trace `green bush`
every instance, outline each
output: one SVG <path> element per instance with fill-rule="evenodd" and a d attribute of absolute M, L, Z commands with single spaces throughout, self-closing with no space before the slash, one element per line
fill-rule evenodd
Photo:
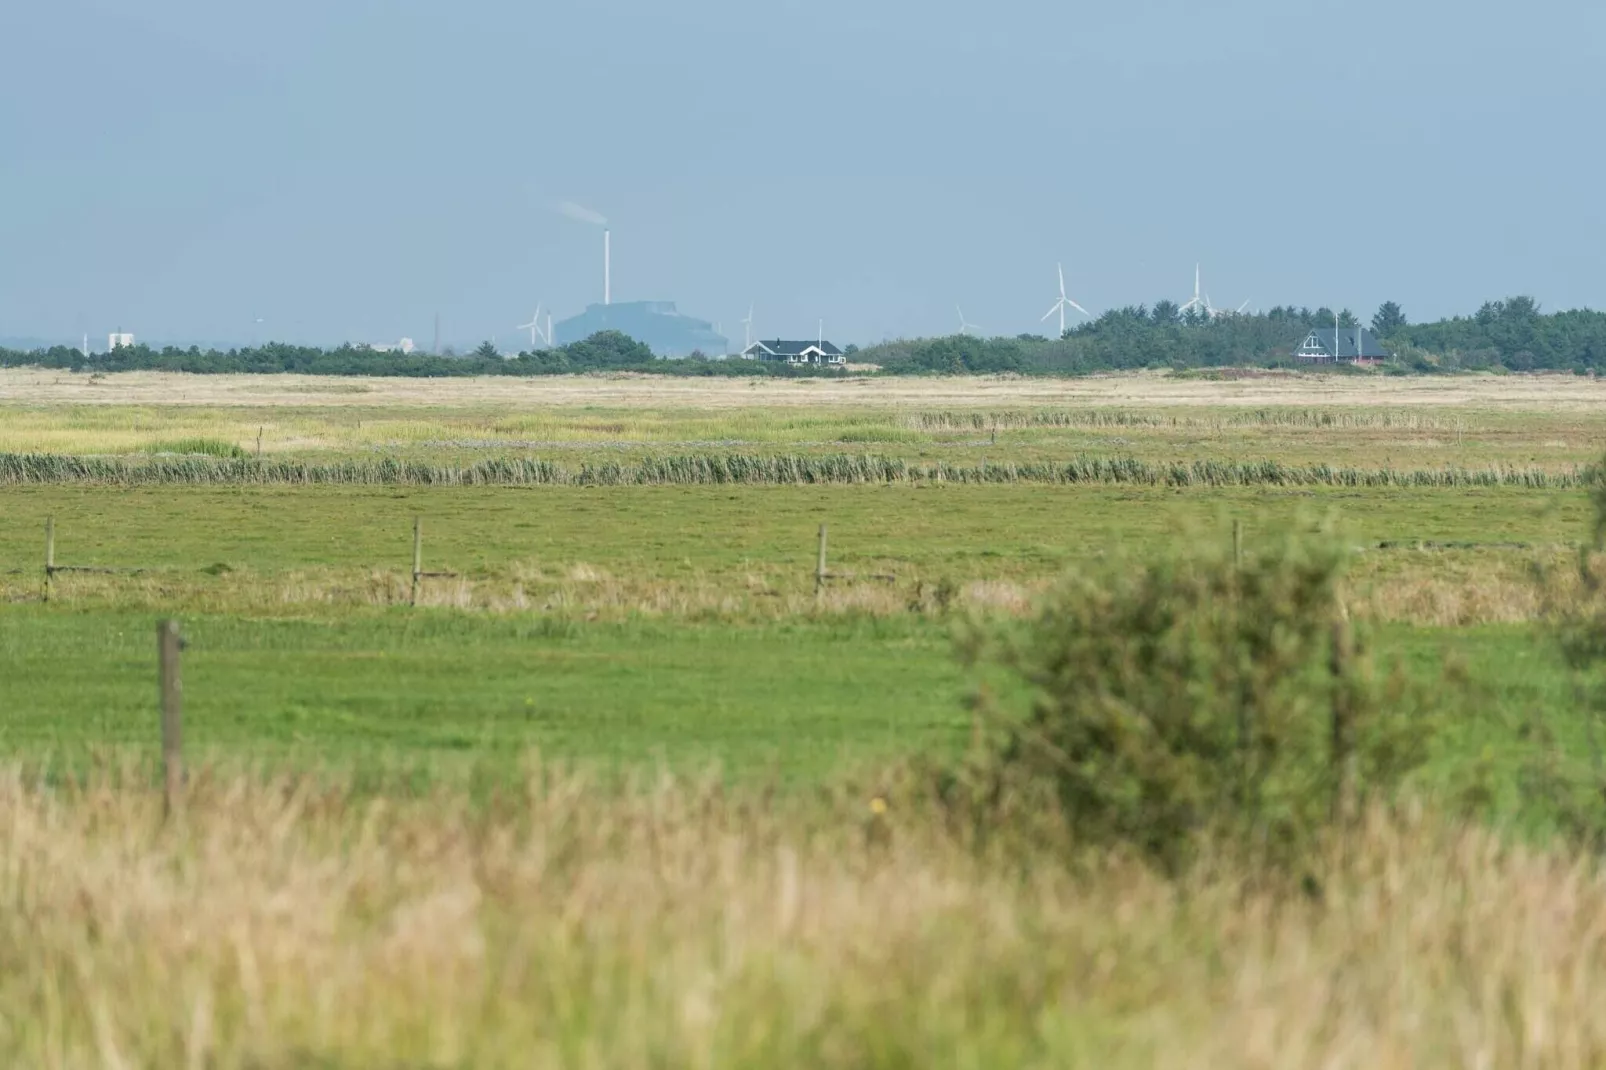
<path fill-rule="evenodd" d="M 1387 796 L 1425 758 L 1431 723 L 1398 671 L 1380 686 L 1339 597 L 1346 556 L 1330 533 L 1321 531 L 1260 540 L 1238 563 L 1227 539 L 1145 562 L 1117 556 L 1072 576 L 1046 601 L 1036 619 L 1003 635 L 973 636 L 962 645 L 967 658 L 1004 668 L 1030 691 L 1029 709 L 1013 715 L 979 699 L 984 720 L 994 728 L 970 760 L 993 806 L 1020 792 L 1053 799 L 1078 842 L 1129 847 L 1170 870 L 1182 866 L 1202 836 L 1225 836 L 1270 861 L 1297 858 L 1336 817 L 1352 814 L 1369 797 Z"/>
<path fill-rule="evenodd" d="M 230 459 L 243 459 L 248 456 L 247 452 L 236 444 L 216 439 L 202 438 L 198 437 L 178 440 L 152 443 L 145 447 L 145 452 L 152 454 L 171 454 L 189 456 L 203 456 Z"/>
<path fill-rule="evenodd" d="M 1551 570 L 1536 564 L 1536 577 L 1548 625 L 1559 652 L 1573 674 L 1576 699 L 1583 715 L 1588 745 L 1582 754 L 1569 752 L 1560 744 L 1555 726 L 1541 723 L 1529 726 L 1529 734 L 1541 747 L 1522 771 L 1524 793 L 1547 799 L 1558 815 L 1564 832 L 1597 848 L 1606 846 L 1606 460 L 1587 468 L 1582 480 L 1589 489 L 1594 516 L 1588 539 L 1581 543 L 1572 568 Z"/>

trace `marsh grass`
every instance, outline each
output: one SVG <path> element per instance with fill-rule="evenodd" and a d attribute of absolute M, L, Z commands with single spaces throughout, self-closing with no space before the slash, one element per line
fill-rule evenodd
<path fill-rule="evenodd" d="M 1049 428 L 1172 428 L 1218 430 L 1227 428 L 1384 429 L 1413 431 L 1455 429 L 1463 416 L 1401 409 L 1346 410 L 1342 409 L 1268 408 L 1214 412 L 1088 408 L 1079 410 L 1059 409 L 1025 409 L 986 411 L 924 411 L 909 413 L 904 420 L 909 429 L 931 431 Z"/>
<path fill-rule="evenodd" d="M 442 782 L 419 790 L 363 787 L 341 772 L 195 771 L 180 821 L 165 826 L 148 771 L 113 765 L 46 785 L 14 766 L 0 771 L 0 954 L 0 1056 L 12 1066 L 234 1067 L 379 1066 L 1199 1066 L 1283 1067 L 1588 1066 L 1606 1060 L 1605 884 L 1593 863 L 1431 818 L 1377 813 L 1324 864 L 1319 898 L 1208 855 L 1189 877 L 1171 882 L 1118 855 L 1072 851 L 1048 824 L 981 848 L 953 834 L 916 779 L 898 771 L 852 779 L 806 800 L 726 787 L 718 777 L 639 776 L 618 786 L 529 759 L 522 774 L 479 792 Z"/>
<path fill-rule="evenodd" d="M 158 441 L 147 444 L 144 448 L 144 452 L 155 455 L 176 455 L 189 457 L 194 456 L 228 459 L 243 459 L 248 456 L 245 450 L 236 444 L 218 439 L 200 437 L 168 441 Z"/>
<path fill-rule="evenodd" d="M 157 457 L 147 460 L 49 454 L 0 454 L 0 484 L 235 485 L 482 486 L 581 486 L 832 485 L 915 483 L 1202 487 L 1500 487 L 1568 489 L 1585 485 L 1583 469 L 1554 472 L 1535 467 L 1403 469 L 1202 460 L 1154 463 L 1131 457 L 1078 457 L 1068 461 L 976 464 L 922 463 L 875 455 L 785 455 L 699 454 L 644 458 L 638 462 L 583 463 L 576 468 L 534 457 L 502 458 L 452 466 L 394 459 L 321 463 L 250 459 L 239 453 L 232 456 Z"/>
<path fill-rule="evenodd" d="M 1225 463 L 1270 457 L 1285 464 L 1364 468 L 1530 466 L 1555 472 L 1591 459 L 1605 427 L 1592 383 L 1458 380 L 1353 395 L 1337 380 L 1321 390 L 1258 395 L 1234 384 L 1170 384 L 1142 376 L 1101 378 L 1070 384 L 1000 380 L 911 381 L 902 383 L 732 385 L 631 379 L 519 384 L 481 382 L 309 381 L 288 377 L 113 376 L 96 385 L 68 376 L 54 387 L 6 386 L 16 372 L 0 376 L 0 454 L 125 455 L 143 453 L 153 444 L 206 437 L 278 459 L 327 462 L 388 457 L 443 466 L 550 451 L 583 462 L 638 462 L 652 456 L 734 451 L 766 455 L 830 455 L 868 445 L 906 461 L 1049 463 L 1080 455 L 1136 457 L 1149 463 L 1202 459 Z"/>

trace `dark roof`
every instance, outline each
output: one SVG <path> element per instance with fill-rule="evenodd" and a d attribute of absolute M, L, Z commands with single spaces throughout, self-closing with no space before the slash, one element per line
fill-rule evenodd
<path fill-rule="evenodd" d="M 1372 330 L 1362 327 L 1345 327 L 1341 328 L 1325 327 L 1312 330 L 1301 342 L 1302 349 L 1312 340 L 1326 352 L 1338 360 L 1373 359 L 1388 359 L 1391 355 L 1383 346 Z"/>
<path fill-rule="evenodd" d="M 842 351 L 832 343 L 828 341 L 804 340 L 776 340 L 755 342 L 776 355 L 789 356 L 797 356 L 812 348 L 816 348 L 828 356 L 842 355 Z"/>

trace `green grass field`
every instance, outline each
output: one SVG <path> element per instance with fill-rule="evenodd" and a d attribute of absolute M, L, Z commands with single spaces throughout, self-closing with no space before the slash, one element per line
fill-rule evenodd
<path fill-rule="evenodd" d="M 773 778 L 794 788 L 820 784 L 912 754 L 956 756 L 972 731 L 964 698 L 982 678 L 961 670 L 953 658 L 952 622 L 914 617 L 750 623 L 643 622 L 582 624 L 516 616 L 394 610 L 269 619 L 203 616 L 186 619 L 185 690 L 187 744 L 197 756 L 221 762 L 419 768 L 448 776 L 468 770 L 512 770 L 532 749 L 548 759 L 614 771 L 658 764 L 688 776 L 712 770 L 741 782 Z M 152 614 L 29 607 L 0 615 L 0 657 L 10 670 L 0 682 L 0 748 L 14 755 L 75 759 L 97 749 L 133 754 L 153 744 L 156 663 Z M 1553 649 L 1524 627 L 1430 628 L 1391 625 L 1376 631 L 1375 650 L 1383 665 L 1397 660 L 1419 679 L 1434 680 L 1448 661 L 1466 678 L 1455 701 L 1466 704 L 1418 786 L 1430 796 L 1452 797 L 1493 745 L 1496 779 L 1505 783 L 1523 755 L 1512 748 L 1525 722 L 1546 723 L 1583 765 L 1588 749 L 1567 675 Z M 1547 823 L 1544 802 L 1506 791 L 1497 809 L 1521 826 Z M 1005 680 L 985 677 L 1012 704 L 1022 700 Z"/>
<path fill-rule="evenodd" d="M 185 620 L 186 728 L 190 745 L 226 758 L 258 756 L 341 762 L 430 758 L 507 761 L 534 747 L 550 757 L 617 765 L 666 761 L 686 772 L 716 766 L 748 776 L 777 771 L 789 779 L 822 781 L 846 765 L 893 757 L 912 746 L 946 750 L 963 736 L 962 684 L 944 627 L 926 622 L 868 620 L 738 627 L 708 624 L 642 623 L 591 626 L 430 610 L 268 620 L 205 616 Z M 0 655 L 11 669 L 0 689 L 6 716 L 0 746 L 10 750 L 80 752 L 88 745 L 127 746 L 149 743 L 155 664 L 153 618 L 147 613 L 49 611 L 36 608 L 0 616 Z"/>
<path fill-rule="evenodd" d="M 947 483 L 538 486 L 187 485 L 17 479 L 0 485 L 0 903 L 0 1064 L 23 1066 L 452 1067 L 687 1066 L 1595 1066 L 1606 1060 L 1600 870 L 1563 833 L 1600 780 L 1592 722 L 1547 625 L 1533 566 L 1571 563 L 1595 516 L 1587 491 L 1549 486 L 1166 486 Z M 254 454 L 313 463 L 403 458 L 444 465 L 534 455 L 569 465 L 670 456 L 874 454 L 968 465 L 1133 457 L 1163 465 L 1205 459 L 1425 470 L 1496 465 L 1567 474 L 1596 459 L 1606 428 L 1594 382 L 1555 379 L 1211 383 L 1146 376 L 1047 384 L 1012 380 L 764 384 L 585 379 L 535 384 L 98 377 L 0 372 L 0 453 L 152 461 Z M 1051 804 L 975 827 L 935 789 L 998 736 L 966 700 L 982 685 L 1011 714 L 1028 695 L 998 667 L 962 668 L 956 636 L 1018 629 L 1066 572 L 1112 555 L 1230 546 L 1236 521 L 1250 550 L 1288 529 L 1332 524 L 1354 557 L 1320 635 L 1349 616 L 1377 665 L 1433 689 L 1443 718 L 1397 806 L 1371 809 L 1300 874 L 1263 869 L 1217 841 L 1190 873 L 1174 876 L 1065 839 Z M 170 815 L 152 784 L 158 732 L 155 622 L 182 620 L 187 784 Z M 43 577 L 46 519 L 54 519 L 56 564 L 134 570 Z M 428 579 L 409 606 L 413 518 L 419 517 Z M 837 578 L 817 597 L 813 577 L 821 523 Z"/>
<path fill-rule="evenodd" d="M 1388 626 L 1387 643 L 1411 654 L 1464 641 L 1491 645 L 1470 659 L 1499 676 L 1497 649 L 1533 650 L 1531 563 L 1562 560 L 1587 529 L 1591 510 L 1584 491 L 1511 487 L 1190 487 L 995 485 L 469 487 L 70 485 L 0 487 L 0 618 L 10 659 L 3 738 L 28 747 L 142 739 L 153 618 L 179 613 L 194 637 L 195 739 L 229 749 L 511 751 L 532 744 L 577 758 L 715 760 L 738 772 L 778 762 L 802 778 L 903 748 L 946 747 L 960 733 L 963 684 L 948 652 L 947 630 L 965 616 L 1019 615 L 1066 570 L 1118 550 L 1140 554 L 1184 541 L 1228 540 L 1235 520 L 1251 543 L 1260 533 L 1330 518 L 1357 553 L 1349 592 L 1358 612 Z M 1547 409 L 1543 389 L 1509 398 L 1498 381 L 1449 398 L 1409 395 L 1407 406 L 1346 397 L 1344 381 L 1306 397 L 1274 385 L 1282 404 L 1244 404 L 1229 385 L 1114 380 L 1094 403 L 1048 403 L 1024 384 L 984 387 L 966 404 L 932 384 L 829 386 L 675 386 L 689 395 L 653 404 L 650 385 L 576 382 L 481 397 L 473 384 L 160 379 L 122 391 L 115 376 L 93 405 L 64 400 L 59 376 L 0 400 L 0 451 L 62 453 L 256 450 L 312 458 L 407 456 L 438 462 L 544 448 L 565 461 L 740 446 L 761 453 L 873 448 L 890 456 L 1022 462 L 1089 452 L 1180 461 L 1215 458 L 1382 465 L 1581 464 L 1606 423 L 1575 397 Z M 139 568 L 129 575 L 61 574 L 41 605 L 45 519 L 53 517 L 58 565 Z M 455 574 L 422 583 L 419 610 L 407 610 L 413 518 L 423 520 L 425 569 Z M 830 568 L 851 575 L 814 597 L 818 525 L 828 524 Z"/>
<path fill-rule="evenodd" d="M 45 520 L 55 517 L 58 564 L 145 566 L 192 574 L 215 565 L 265 572 L 346 568 L 406 571 L 410 566 L 413 517 L 423 518 L 428 566 L 491 574 L 521 563 L 565 571 L 581 564 L 646 579 L 742 576 L 750 572 L 806 578 L 813 568 L 818 524 L 830 524 L 832 560 L 851 568 L 889 568 L 912 579 L 1008 579 L 1052 575 L 1076 560 L 1117 546 L 1138 547 L 1210 531 L 1224 538 L 1234 517 L 1251 530 L 1332 514 L 1357 547 L 1420 542 L 1548 546 L 1575 543 L 1585 530 L 1590 506 L 1582 491 L 1530 491 L 1514 488 L 1416 489 L 1191 489 L 1024 486 L 458 488 L 272 487 L 213 488 L 11 487 L 0 523 L 0 571 L 35 575 L 43 562 Z"/>

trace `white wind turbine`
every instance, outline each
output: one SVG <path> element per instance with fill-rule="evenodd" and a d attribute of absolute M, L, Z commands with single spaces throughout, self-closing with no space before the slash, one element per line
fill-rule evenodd
<path fill-rule="evenodd" d="M 541 327 L 541 305 L 538 303 L 535 313 L 529 323 L 518 325 L 516 329 L 522 330 L 529 329 L 531 336 L 531 347 L 534 348 L 539 340 L 550 347 L 551 341 L 550 314 L 548 318 L 548 325 L 544 334 Z"/>
<path fill-rule="evenodd" d="M 1179 313 L 1185 313 L 1195 308 L 1204 314 L 1206 318 L 1213 319 L 1224 316 L 1242 315 L 1249 306 L 1252 300 L 1246 300 L 1236 309 L 1218 309 L 1213 306 L 1207 293 L 1202 292 L 1200 267 L 1197 263 L 1193 298 L 1179 308 Z"/>
<path fill-rule="evenodd" d="M 1064 282 L 1062 265 L 1057 265 L 1059 282 L 1059 299 L 1040 320 L 1045 322 L 1057 312 L 1059 316 L 1060 337 L 1065 336 L 1065 311 L 1067 307 L 1072 308 L 1091 319 L 1091 314 L 1083 307 L 1067 296 Z"/>
<path fill-rule="evenodd" d="M 749 312 L 746 318 L 740 321 L 744 327 L 744 354 L 752 345 L 752 329 L 754 318 L 754 305 L 750 304 Z"/>
<path fill-rule="evenodd" d="M 1196 264 L 1195 283 L 1193 297 L 1179 308 L 1179 313 L 1186 313 L 1191 310 L 1196 310 L 1203 313 L 1207 318 L 1214 318 L 1216 311 L 1212 306 L 1208 295 L 1203 292 L 1201 286 L 1201 270 L 1200 265 Z"/>
<path fill-rule="evenodd" d="M 967 322 L 960 307 L 956 304 L 955 308 L 958 315 L 960 325 L 959 332 L 961 336 L 967 335 L 973 330 L 978 330 L 982 329 L 977 325 Z"/>

